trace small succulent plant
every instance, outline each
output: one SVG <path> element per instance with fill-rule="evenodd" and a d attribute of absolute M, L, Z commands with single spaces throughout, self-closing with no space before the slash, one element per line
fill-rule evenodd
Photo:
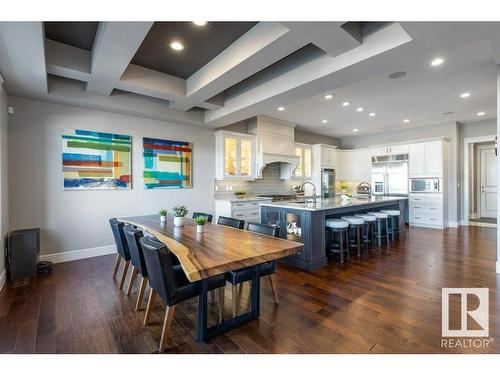
<path fill-rule="evenodd" d="M 205 217 L 200 216 L 198 217 L 197 217 L 193 219 L 196 223 L 198 225 L 205 225 L 207 221 L 207 218 Z"/>
<path fill-rule="evenodd" d="M 183 217 L 187 215 L 188 211 L 187 207 L 183 205 L 178 205 L 174 207 L 173 207 L 172 211 L 174 216 L 177 217 Z"/>
<path fill-rule="evenodd" d="M 167 210 L 163 208 L 159 210 L 159 215 L 162 216 L 167 216 Z"/>

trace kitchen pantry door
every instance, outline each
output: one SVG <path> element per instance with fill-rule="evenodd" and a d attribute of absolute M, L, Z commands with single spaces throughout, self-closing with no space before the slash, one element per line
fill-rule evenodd
<path fill-rule="evenodd" d="M 497 176 L 496 178 L 497 163 L 494 145 L 479 146 L 480 160 L 480 216 L 484 217 L 497 218 Z"/>

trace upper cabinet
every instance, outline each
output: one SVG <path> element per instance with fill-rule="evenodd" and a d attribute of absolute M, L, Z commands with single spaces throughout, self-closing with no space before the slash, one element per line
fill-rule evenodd
<path fill-rule="evenodd" d="M 293 177 L 299 179 L 310 179 L 312 175 L 312 147 L 311 145 L 296 143 L 295 146 L 295 155 L 300 158 L 299 163 L 297 167 L 293 173 Z"/>
<path fill-rule="evenodd" d="M 314 165 L 318 164 L 319 168 L 335 168 L 336 164 L 336 150 L 337 146 L 333 146 L 322 144 L 314 144 L 313 147 L 313 153 Z"/>
<path fill-rule="evenodd" d="M 414 144 L 410 145 L 409 170 L 410 177 L 443 177 L 444 161 L 444 148 L 447 147 L 445 142 L 440 141 Z"/>
<path fill-rule="evenodd" d="M 336 155 L 336 179 L 339 180 L 371 181 L 371 149 L 357 149 L 355 150 L 337 150 Z"/>
<path fill-rule="evenodd" d="M 371 156 L 373 157 L 382 156 L 393 155 L 404 154 L 408 154 L 410 149 L 410 148 L 408 144 L 403 144 L 405 145 L 398 145 L 379 147 L 370 148 Z"/>
<path fill-rule="evenodd" d="M 219 131 L 215 133 L 216 141 L 216 179 L 221 180 L 230 179 L 251 180 L 255 179 L 255 173 L 256 137 L 252 135 L 238 133 L 225 131 Z"/>

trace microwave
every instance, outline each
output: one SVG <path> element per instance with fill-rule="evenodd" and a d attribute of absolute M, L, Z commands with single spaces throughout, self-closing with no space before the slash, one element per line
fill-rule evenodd
<path fill-rule="evenodd" d="M 415 193 L 438 193 L 442 192 L 442 179 L 438 178 L 410 178 L 410 192 Z"/>

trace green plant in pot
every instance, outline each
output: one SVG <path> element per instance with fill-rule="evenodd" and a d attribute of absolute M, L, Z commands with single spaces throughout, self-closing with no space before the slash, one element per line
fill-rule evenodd
<path fill-rule="evenodd" d="M 187 207 L 183 205 L 178 205 L 174 207 L 173 207 L 172 211 L 174 218 L 174 225 L 180 227 L 184 225 L 184 217 L 187 215 L 188 211 Z"/>
<path fill-rule="evenodd" d="M 207 218 L 205 217 L 200 217 L 202 216 L 194 218 L 195 223 L 196 221 L 197 227 L 197 233 L 203 233 L 204 231 L 204 225 L 206 224 L 207 220 Z"/>
<path fill-rule="evenodd" d="M 350 186 L 348 182 L 344 181 L 341 181 L 340 184 L 341 191 L 342 193 L 346 193 Z"/>
<path fill-rule="evenodd" d="M 167 211 L 167 210 L 163 208 L 159 210 L 159 212 L 161 223 L 164 223 L 166 221 Z"/>
<path fill-rule="evenodd" d="M 233 193 L 237 198 L 241 199 L 245 197 L 246 193 L 246 191 L 242 190 L 238 190 L 240 191 L 236 191 Z"/>

